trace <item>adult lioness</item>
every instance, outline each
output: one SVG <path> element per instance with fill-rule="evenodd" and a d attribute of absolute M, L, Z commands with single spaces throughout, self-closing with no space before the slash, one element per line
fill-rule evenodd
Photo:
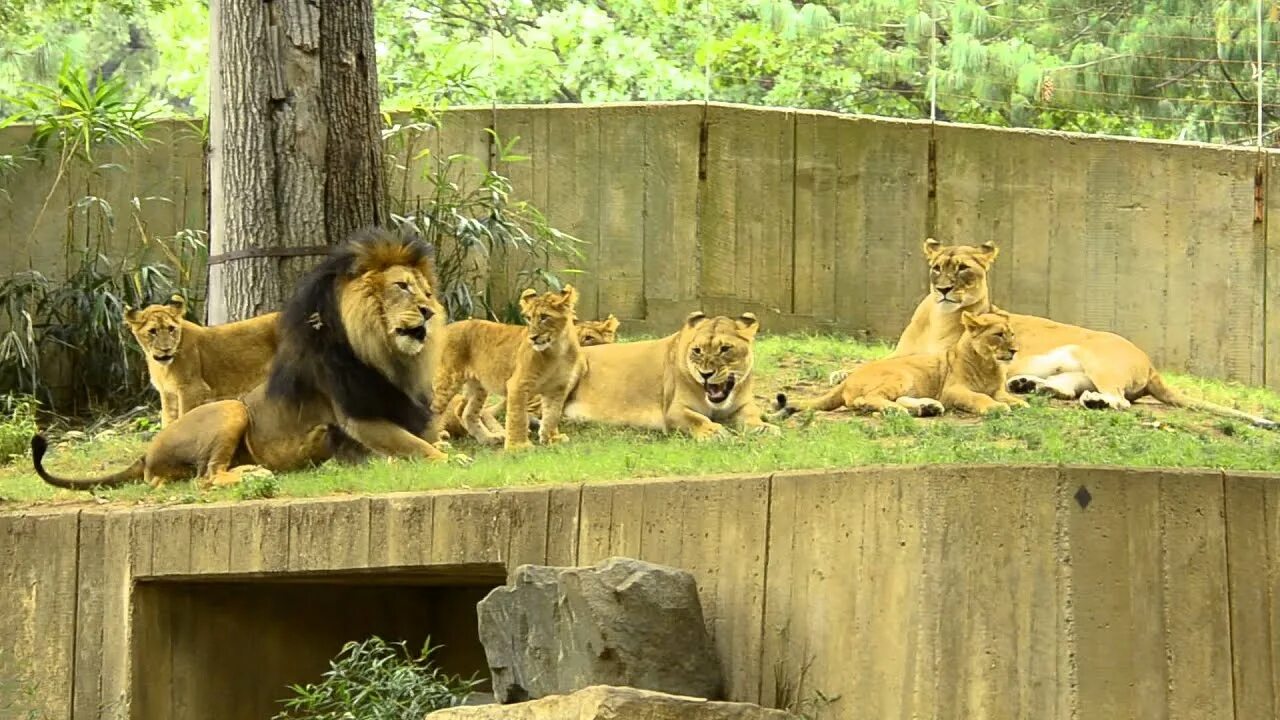
<path fill-rule="evenodd" d="M 186 300 L 175 293 L 167 303 L 150 305 L 141 309 L 125 308 L 124 319 L 145 354 L 151 384 L 160 395 L 162 428 L 204 402 L 238 397 L 265 381 L 277 346 L 276 324 L 280 314 L 276 312 L 241 321 L 206 327 L 186 320 Z"/>
<path fill-rule="evenodd" d="M 1017 343 L 1009 322 L 1009 315 L 1001 311 L 979 314 L 962 311 L 961 318 L 964 332 L 956 344 L 939 352 L 894 356 L 866 363 L 853 370 L 840 385 L 818 398 L 789 405 L 785 394 L 777 395 L 777 408 L 783 417 L 807 409 L 827 411 L 848 407 L 861 412 L 904 411 L 920 417 L 940 415 L 948 407 L 978 414 L 1007 410 L 1012 406 L 1025 406 L 1026 402 L 1009 394 L 1005 386 L 1006 366 L 1017 354 Z"/>
<path fill-rule="evenodd" d="M 574 325 L 580 347 L 587 347 L 616 342 L 620 321 L 611 313 L 603 320 L 575 320 Z M 463 422 L 462 416 L 468 400 L 466 394 L 458 394 L 448 404 L 443 413 L 438 413 L 440 432 L 440 437 L 460 437 L 470 434 Z M 505 430 L 495 413 L 495 406 L 489 406 L 479 410 L 479 420 L 483 425 L 489 438 L 500 438 L 505 436 Z M 535 397 L 528 405 L 530 434 L 540 432 L 541 400 Z"/>
<path fill-rule="evenodd" d="M 466 402 L 461 412 L 462 423 L 471 435 L 482 442 L 505 442 L 507 449 L 518 449 L 529 445 L 529 404 L 536 396 L 545 408 L 539 433 L 542 443 L 558 442 L 567 439 L 557 431 L 565 396 L 582 369 L 579 341 L 574 325 L 574 311 L 579 293 L 570 285 L 561 291 L 539 295 L 534 289 L 526 289 L 520 298 L 520 308 L 527 325 L 510 325 L 475 319 L 453 323 L 447 328 L 435 390 L 434 410 L 440 418 L 458 390 L 462 389 Z M 482 421 L 483 404 L 489 392 L 507 397 L 505 434 L 496 433 Z"/>
<path fill-rule="evenodd" d="M 47 483 L 72 488 L 119 484 L 141 478 L 153 484 L 194 475 L 208 484 L 236 483 L 240 467 L 256 464 L 278 472 L 322 462 L 347 443 L 383 455 L 445 460 L 450 457 L 422 438 L 429 428 L 431 382 L 444 313 L 432 294 L 431 248 L 416 237 L 400 238 L 380 229 L 360 232 L 302 280 L 283 310 L 278 327 L 280 343 L 268 380 L 238 400 L 217 401 L 200 406 L 160 431 L 137 462 L 122 471 L 98 478 L 68 479 L 47 474 L 41 462 L 48 443 L 39 435 L 32 438 L 34 469 Z"/>
<path fill-rule="evenodd" d="M 724 432 L 725 425 L 757 432 L 779 432 L 777 426 L 764 422 L 752 393 L 754 339 L 760 325 L 755 315 L 746 313 L 738 317 L 708 317 L 702 312 L 691 313 L 679 331 L 662 339 L 582 348 L 587 370 L 571 392 L 563 414 L 567 418 L 653 429 L 686 431 L 698 439 L 706 439 Z"/>
<path fill-rule="evenodd" d="M 1088 409 L 1125 409 L 1136 399 L 1149 395 L 1163 403 L 1243 419 L 1263 427 L 1277 427 L 1274 421 L 1201 400 L 1188 398 L 1167 385 L 1145 352 L 1123 337 L 1113 333 L 1092 330 L 1029 315 L 1010 314 L 1010 323 L 1021 349 L 1008 368 L 1008 390 L 1019 393 L 1041 390 L 1063 399 L 1077 399 Z M 993 309 L 986 274 L 999 252 L 991 242 L 979 246 L 945 246 L 930 237 L 923 246 L 930 268 L 930 294 L 919 304 L 892 355 L 930 352 L 954 342 L 963 332 L 960 309 L 985 313 Z"/>

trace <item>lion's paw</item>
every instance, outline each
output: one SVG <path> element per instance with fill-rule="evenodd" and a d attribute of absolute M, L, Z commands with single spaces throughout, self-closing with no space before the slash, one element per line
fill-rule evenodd
<path fill-rule="evenodd" d="M 1017 394 L 1028 394 L 1037 390 L 1043 386 L 1043 380 L 1034 376 L 1026 375 L 1019 375 L 1007 379 L 1006 386 L 1009 392 Z"/>
<path fill-rule="evenodd" d="M 1130 407 L 1130 403 L 1126 398 L 1111 394 L 1094 391 L 1086 391 L 1080 394 L 1079 402 L 1085 407 L 1091 409 L 1107 409 L 1122 410 Z"/>
<path fill-rule="evenodd" d="M 750 426 L 749 431 L 754 434 L 778 436 L 782 434 L 782 430 L 779 426 L 769 423 L 761 423 L 761 424 Z"/>
<path fill-rule="evenodd" d="M 533 444 L 529 440 L 519 441 L 511 441 L 509 440 L 504 443 L 504 450 L 507 452 L 518 452 L 533 448 Z"/>
<path fill-rule="evenodd" d="M 557 432 L 553 435 L 540 434 L 539 439 L 542 444 L 555 444 L 567 442 L 570 437 L 562 433 Z"/>
<path fill-rule="evenodd" d="M 828 383 L 833 386 L 841 384 L 849 375 L 849 370 L 836 370 L 829 374 L 828 379 Z"/>
<path fill-rule="evenodd" d="M 922 399 L 916 407 L 916 415 L 921 418 L 941 416 L 945 414 L 945 408 L 939 401 L 932 399 Z"/>
<path fill-rule="evenodd" d="M 708 424 L 692 429 L 691 433 L 694 439 L 700 441 L 705 441 L 720 437 L 726 436 L 728 433 L 727 429 L 721 424 L 713 422 L 708 423 Z"/>
<path fill-rule="evenodd" d="M 1009 412 L 1010 410 L 1010 406 L 1004 402 L 996 401 L 981 410 L 979 414 L 988 415 Z"/>

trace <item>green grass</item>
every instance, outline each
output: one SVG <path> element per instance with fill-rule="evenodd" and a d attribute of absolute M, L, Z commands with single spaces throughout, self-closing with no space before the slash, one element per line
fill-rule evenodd
<path fill-rule="evenodd" d="M 100 492 L 101 499 L 118 502 L 199 502 L 280 496 L 311 496 L 450 488 L 504 487 L 554 482 L 589 482 L 638 477 L 694 475 L 906 463 L 1054 463 L 1268 470 L 1280 469 L 1280 432 L 1259 430 L 1242 423 L 1145 402 L 1124 413 L 1085 410 L 1078 405 L 1032 397 L 1032 407 L 984 419 L 961 415 L 921 421 L 903 417 L 869 418 L 844 413 L 799 415 L 785 422 L 782 437 L 734 437 L 701 445 L 682 436 L 573 424 L 564 429 L 572 438 L 568 444 L 511 455 L 462 441 L 455 445 L 476 460 L 468 468 L 404 461 L 374 461 L 358 468 L 329 465 L 307 472 L 253 480 L 238 488 L 200 492 L 193 483 L 175 483 L 157 491 L 138 485 Z M 834 336 L 766 336 L 759 339 L 756 394 L 765 402 L 783 388 L 794 396 L 808 396 L 824 388 L 831 370 L 886 353 L 886 346 L 867 346 Z M 46 460 L 50 467 L 70 476 L 119 467 L 134 458 L 146 440 L 142 434 L 118 429 L 106 437 L 57 444 Z M 1170 382 L 1189 394 L 1280 418 L 1280 395 L 1263 389 L 1173 375 Z M 0 469 L 0 497 L 12 504 L 85 501 L 87 494 L 50 488 L 33 476 L 26 457 Z"/>

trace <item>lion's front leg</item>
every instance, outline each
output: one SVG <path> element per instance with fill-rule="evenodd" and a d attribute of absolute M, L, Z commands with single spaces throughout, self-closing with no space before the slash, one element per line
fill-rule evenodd
<path fill-rule="evenodd" d="M 562 388 L 556 388 L 552 392 L 541 395 L 542 416 L 539 431 L 539 440 L 544 444 L 549 444 L 567 441 L 568 437 L 558 431 L 569 389 L 567 386 Z"/>
<path fill-rule="evenodd" d="M 346 418 L 341 425 L 342 429 L 353 439 L 375 452 L 390 457 L 420 457 L 435 461 L 447 461 L 451 457 L 422 438 L 389 421 Z"/>
<path fill-rule="evenodd" d="M 161 413 L 160 420 L 162 429 L 179 418 L 179 412 L 180 402 L 177 394 L 164 391 L 160 391 L 161 409 Z"/>
<path fill-rule="evenodd" d="M 682 405 L 676 404 L 669 409 L 666 416 L 666 423 L 669 428 L 687 431 L 697 440 L 707 440 L 722 434 L 726 431 L 723 425 L 692 409 Z"/>
<path fill-rule="evenodd" d="M 505 450 L 517 450 L 530 446 L 529 433 L 529 406 L 531 394 L 526 384 L 517 381 L 514 376 L 507 386 L 506 429 Z"/>
<path fill-rule="evenodd" d="M 179 404 L 178 411 L 179 416 L 185 415 L 195 408 L 198 407 L 211 399 L 213 394 L 212 389 L 204 382 L 198 383 L 200 384 L 179 390 L 178 397 Z"/>

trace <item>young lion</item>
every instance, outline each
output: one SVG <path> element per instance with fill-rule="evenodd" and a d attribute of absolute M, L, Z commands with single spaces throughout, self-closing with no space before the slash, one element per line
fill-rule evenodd
<path fill-rule="evenodd" d="M 161 424 L 163 428 L 203 403 L 238 397 L 266 380 L 271 361 L 277 348 L 278 311 L 242 321 L 207 327 L 185 320 L 186 302 L 180 295 L 173 295 L 167 304 L 154 304 L 141 309 L 125 308 L 124 319 L 144 352 L 152 386 L 158 391 L 161 402 Z"/>
<path fill-rule="evenodd" d="M 433 409 L 441 416 L 461 386 L 466 400 L 460 418 L 467 431 L 480 442 L 494 444 L 505 441 L 506 450 L 515 450 L 529 446 L 529 404 L 535 396 L 541 399 L 544 410 L 538 438 L 545 444 L 568 439 L 557 431 L 566 395 L 583 369 L 578 337 L 574 327 L 574 314 L 578 293 L 571 285 L 560 292 L 550 292 L 540 296 L 530 288 L 519 297 L 521 311 L 527 326 L 506 325 L 484 320 L 465 320 L 448 326 L 441 359 L 441 369 L 436 382 Z M 505 438 L 485 425 L 481 416 L 484 401 L 489 393 L 507 396 Z"/>
<path fill-rule="evenodd" d="M 1005 387 L 1006 367 L 1013 359 L 1017 350 L 1008 314 L 1001 311 L 979 314 L 962 311 L 963 335 L 950 349 L 929 353 L 891 357 L 867 363 L 852 370 L 840 385 L 817 399 L 788 406 L 785 395 L 779 394 L 777 404 L 784 416 L 807 409 L 828 411 L 846 407 L 862 412 L 904 411 L 919 417 L 941 415 L 948 406 L 979 415 L 1026 405 L 1024 401 L 1009 394 Z"/>
<path fill-rule="evenodd" d="M 606 319 L 586 321 L 576 320 L 575 325 L 580 347 L 586 347 L 615 343 L 620 321 L 611 313 Z M 461 437 L 469 433 L 462 421 L 462 414 L 468 398 L 459 393 L 449 404 L 440 420 L 441 437 Z M 504 432 L 503 426 L 496 416 L 495 411 L 500 405 L 484 407 L 480 412 L 480 420 L 491 435 L 501 437 Z M 530 431 L 535 433 L 540 427 L 541 402 L 535 397 L 529 404 L 530 422 Z"/>

